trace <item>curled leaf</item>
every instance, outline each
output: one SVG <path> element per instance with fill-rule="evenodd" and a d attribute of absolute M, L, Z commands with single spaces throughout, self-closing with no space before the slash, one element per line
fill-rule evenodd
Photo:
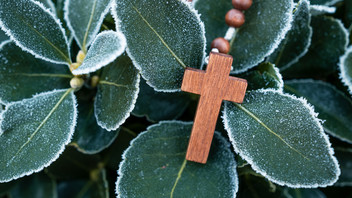
<path fill-rule="evenodd" d="M 119 56 L 124 52 L 126 45 L 126 39 L 121 33 L 112 31 L 104 31 L 97 36 L 85 57 L 83 63 L 76 69 L 71 72 L 76 75 L 86 74 L 97 71 L 99 69 L 107 65 L 112 62 Z"/>
<path fill-rule="evenodd" d="M 78 44 L 82 50 L 86 52 L 88 47 L 93 41 L 98 33 L 103 22 L 104 18 L 110 9 L 112 0 L 66 0 L 64 9 L 65 19 L 69 28 Z"/>

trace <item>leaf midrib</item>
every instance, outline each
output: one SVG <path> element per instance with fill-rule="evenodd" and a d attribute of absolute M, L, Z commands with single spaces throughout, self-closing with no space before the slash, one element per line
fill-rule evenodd
<path fill-rule="evenodd" d="M 8 167 L 18 155 L 23 149 L 23 148 L 31 142 L 36 134 L 37 134 L 44 125 L 57 109 L 59 106 L 70 92 L 74 90 L 71 88 L 67 90 L 60 99 L 51 110 L 49 113 L 39 125 L 36 129 L 31 135 L 28 139 L 20 148 L 16 153 L 9 161 L 7 164 Z"/>
<path fill-rule="evenodd" d="M 56 78 L 54 77 L 59 78 L 73 78 L 73 76 L 68 74 L 58 74 L 42 73 L 15 73 L 11 74 L 5 74 L 2 76 L 18 76 L 35 77 L 51 77 Z"/>
<path fill-rule="evenodd" d="M 86 31 L 84 37 L 82 45 L 83 50 L 82 48 L 82 50 L 86 53 L 87 51 L 86 44 L 88 36 L 89 30 L 90 30 L 93 19 L 93 15 L 94 17 L 97 1 L 97 0 L 94 1 L 94 2 L 90 16 L 90 18 L 88 22 Z"/>
<path fill-rule="evenodd" d="M 128 85 L 118 84 L 113 82 L 102 80 L 98 82 L 100 83 L 98 84 L 107 85 L 114 86 L 120 88 L 121 87 L 125 88 L 129 88 L 129 86 Z"/>
<path fill-rule="evenodd" d="M 236 103 L 232 103 L 234 104 L 241 110 L 247 114 L 251 117 L 261 125 L 268 131 L 275 136 L 286 145 L 291 149 L 300 155 L 305 159 L 309 161 L 310 159 L 308 158 L 299 151 L 292 146 L 287 142 L 279 135 L 272 130 L 262 121 L 255 115 L 252 112 L 241 105 Z"/>
<path fill-rule="evenodd" d="M 170 198 L 173 198 L 176 187 L 180 179 L 185 168 L 187 164 L 187 160 L 185 158 L 181 166 L 176 179 L 172 189 L 171 190 L 170 194 Z"/>
<path fill-rule="evenodd" d="M 13 13 L 17 15 L 19 19 L 21 19 L 22 22 L 30 28 L 37 34 L 42 38 L 43 38 L 45 42 L 46 42 L 56 50 L 67 62 L 67 63 L 71 64 L 72 63 L 69 57 L 67 56 L 59 49 L 50 41 L 45 37 L 38 31 L 34 28 L 21 17 L 23 16 L 21 16 L 16 13 Z"/>
<path fill-rule="evenodd" d="M 173 51 L 161 36 L 151 25 L 144 17 L 140 12 L 137 7 L 136 7 L 131 3 L 132 8 L 133 8 L 142 19 L 145 23 L 156 35 L 160 40 L 162 43 L 168 50 L 171 54 L 184 69 L 187 67 L 183 62 Z"/>

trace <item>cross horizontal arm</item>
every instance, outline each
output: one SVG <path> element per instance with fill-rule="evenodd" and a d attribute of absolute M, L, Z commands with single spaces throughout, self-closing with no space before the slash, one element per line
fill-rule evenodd
<path fill-rule="evenodd" d="M 185 71 L 181 88 L 182 91 L 189 92 L 200 95 L 201 93 L 203 81 L 205 73 L 205 71 L 187 67 Z"/>
<path fill-rule="evenodd" d="M 231 101 L 234 102 L 238 103 L 242 103 L 244 98 L 247 87 L 247 81 L 244 79 L 242 79 L 230 76 L 228 82 L 227 88 L 225 94 L 224 92 L 223 100 Z"/>

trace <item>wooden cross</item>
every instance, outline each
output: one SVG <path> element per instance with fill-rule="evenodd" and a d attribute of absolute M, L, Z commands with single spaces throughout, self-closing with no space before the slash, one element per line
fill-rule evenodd
<path fill-rule="evenodd" d="M 210 55 L 209 62 L 206 71 L 192 68 L 186 68 L 183 79 L 181 90 L 187 92 L 195 93 L 200 95 L 200 99 L 198 105 L 186 156 L 187 160 L 205 164 L 207 160 L 212 140 L 216 125 L 217 119 L 220 109 L 223 100 L 231 101 L 242 104 L 247 86 L 247 82 L 246 80 L 229 76 L 233 59 L 230 55 L 211 52 Z"/>

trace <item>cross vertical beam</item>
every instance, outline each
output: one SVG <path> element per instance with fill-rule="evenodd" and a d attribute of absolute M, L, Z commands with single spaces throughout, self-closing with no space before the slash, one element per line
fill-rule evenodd
<path fill-rule="evenodd" d="M 227 100 L 239 103 L 242 103 L 247 86 L 247 82 L 246 80 L 233 77 L 229 77 L 230 72 L 233 59 L 228 55 L 217 53 L 211 53 L 206 71 L 191 68 L 187 68 L 184 75 L 181 90 L 197 94 L 200 94 L 200 99 L 198 105 L 193 127 L 186 156 L 186 160 L 202 163 L 206 163 L 208 156 L 216 124 L 222 101 L 223 100 Z"/>

